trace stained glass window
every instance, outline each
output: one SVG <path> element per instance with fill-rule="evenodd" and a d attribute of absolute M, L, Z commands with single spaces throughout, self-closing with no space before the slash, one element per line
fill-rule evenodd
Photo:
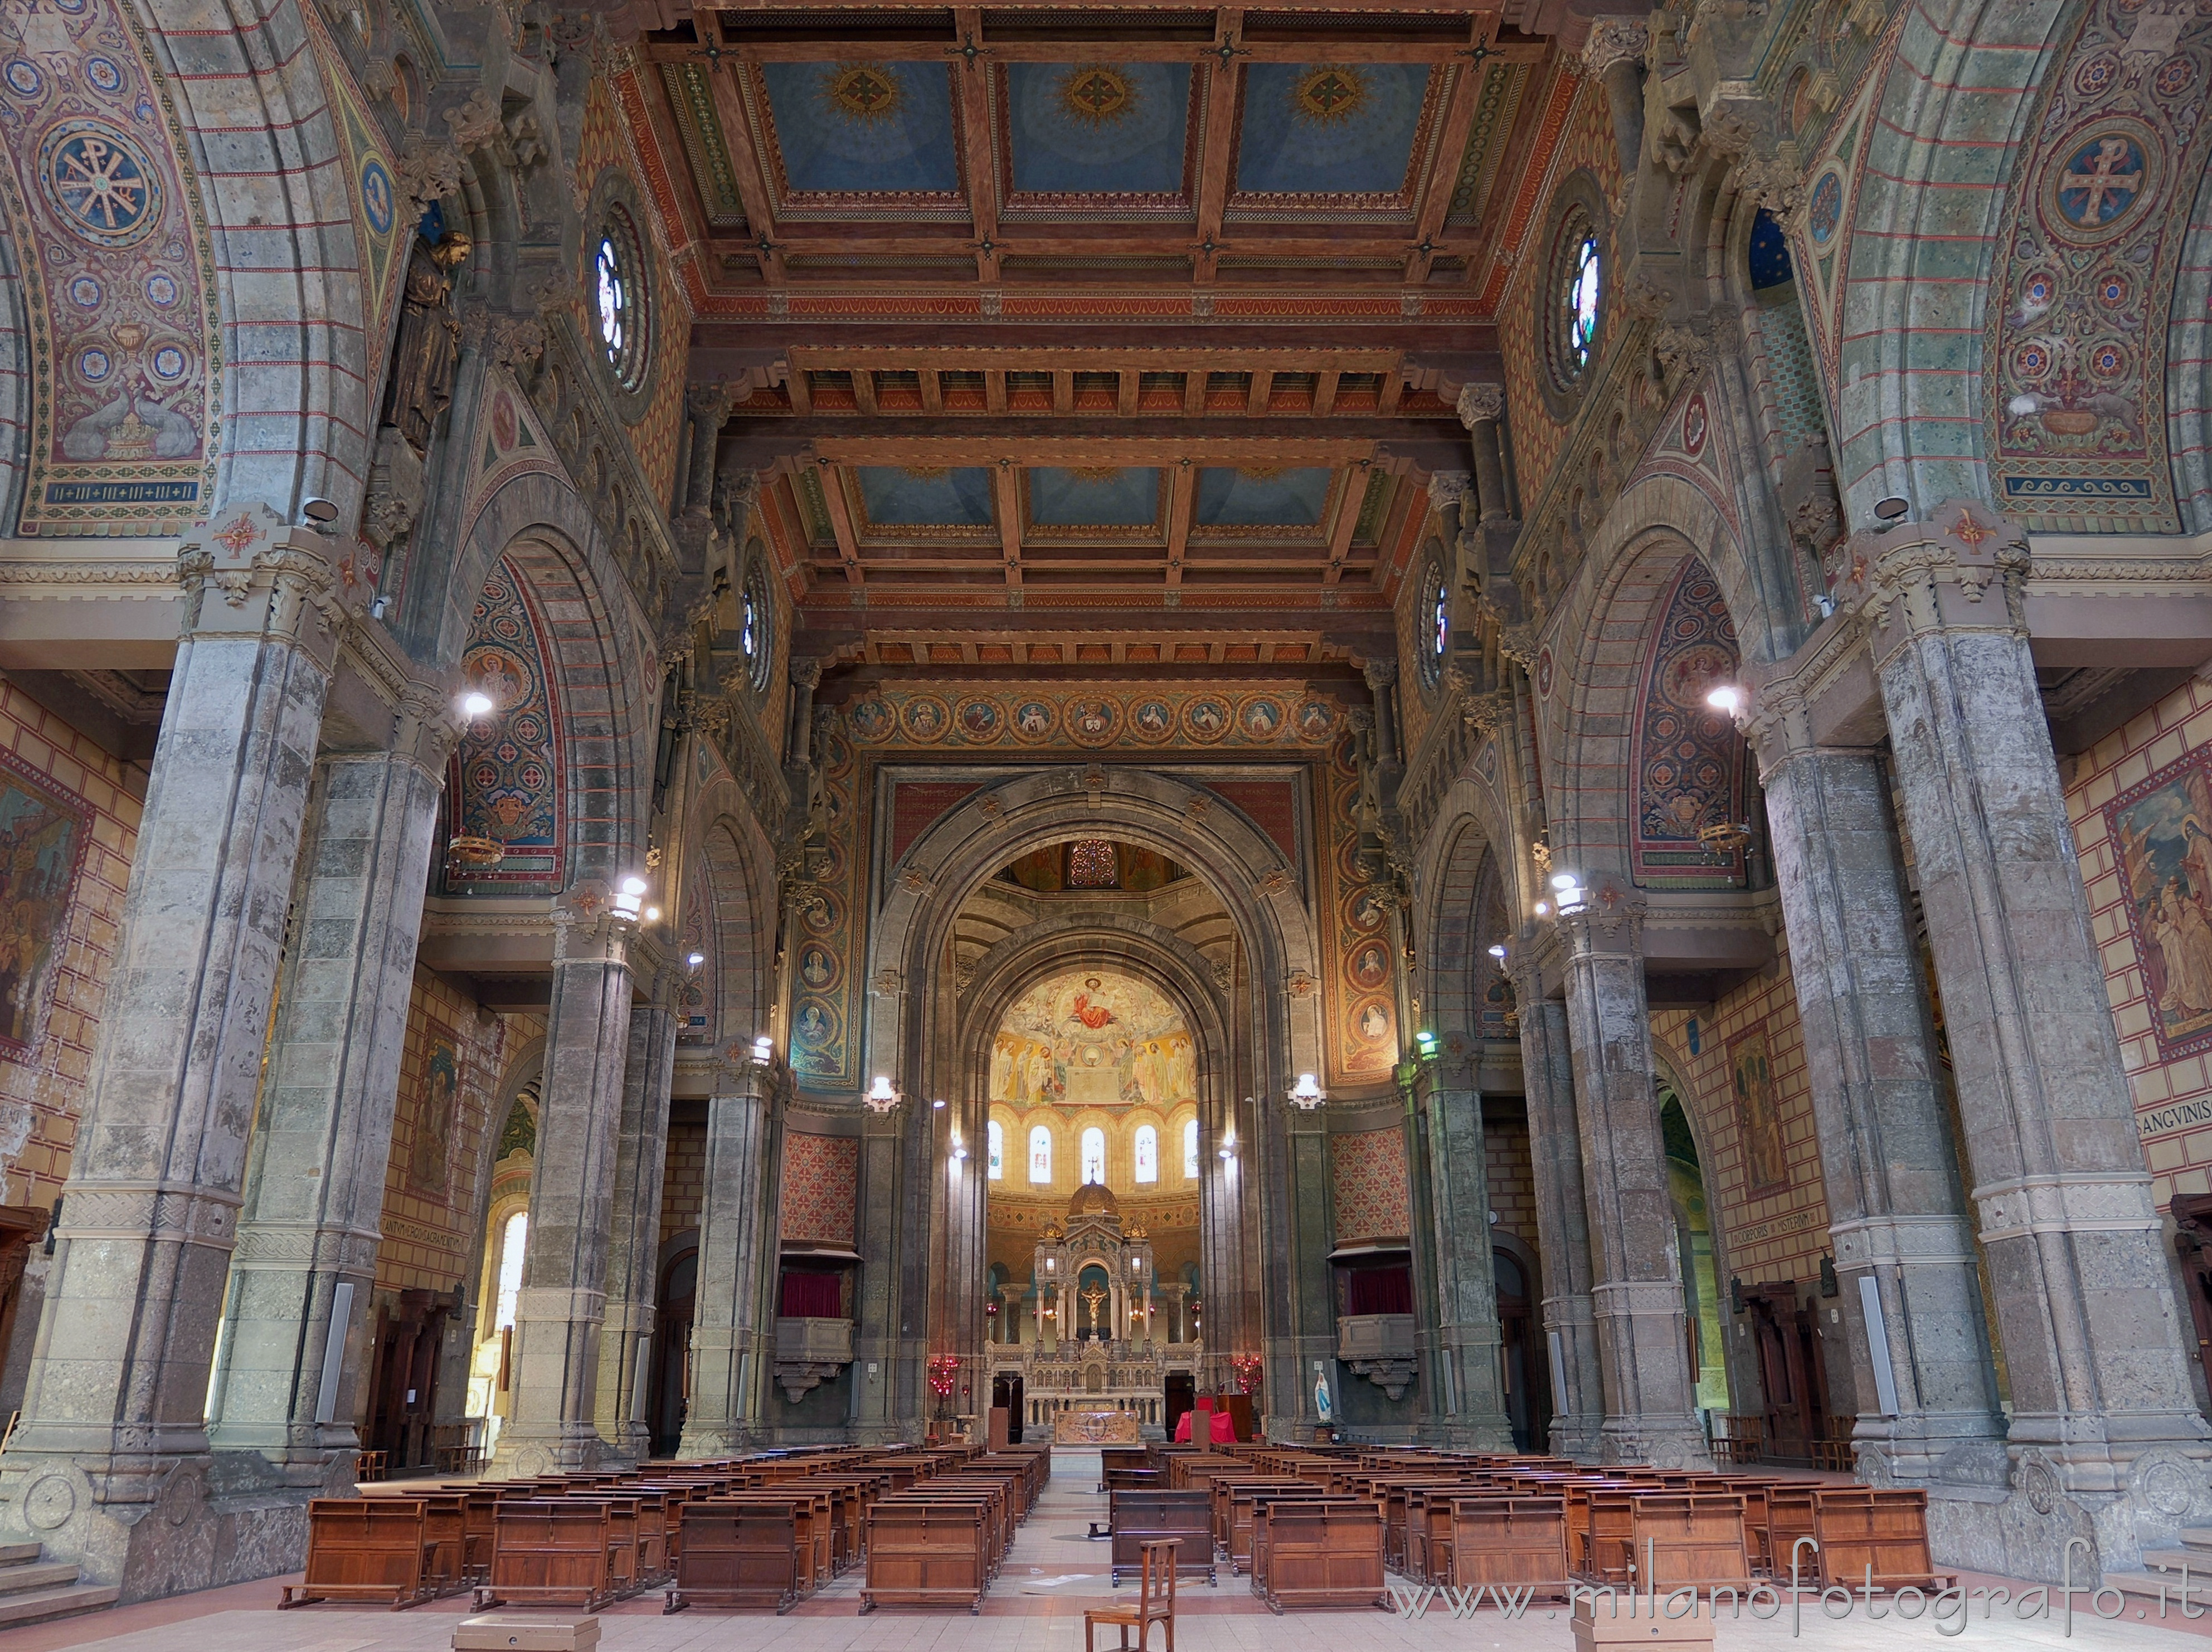
<path fill-rule="evenodd" d="M 1039 1125 L 1032 1127 L 1029 1140 L 1029 1179 L 1032 1183 L 1048 1184 L 1053 1179 L 1052 1162 L 1053 1146 L 1051 1133 L 1046 1126 Z"/>
<path fill-rule="evenodd" d="M 1002 1124 L 997 1121 L 990 1121 L 988 1125 L 987 1139 L 988 1154 L 988 1177 L 992 1180 L 1004 1179 L 1004 1133 Z"/>
<path fill-rule="evenodd" d="M 1568 248 L 1561 319 L 1564 331 L 1562 357 L 1570 378 L 1578 377 L 1589 361 L 1600 317 L 1600 254 L 1595 232 L 1585 224 Z"/>
<path fill-rule="evenodd" d="M 1196 1118 L 1186 1121 L 1183 1134 L 1184 1175 L 1187 1180 L 1196 1180 L 1200 1173 L 1199 1125 Z"/>
<path fill-rule="evenodd" d="M 593 256 L 592 295 L 603 350 L 619 382 L 626 390 L 635 389 L 641 379 L 644 364 L 642 292 L 640 286 L 638 240 L 627 213 L 617 206 L 610 210 Z"/>
<path fill-rule="evenodd" d="M 1434 655 L 1441 659 L 1446 651 L 1449 627 L 1448 593 L 1443 582 L 1439 579 L 1433 594 L 1432 604 L 1431 647 Z"/>
<path fill-rule="evenodd" d="M 1103 1129 L 1094 1127 L 1083 1131 L 1080 1140 L 1081 1163 L 1081 1178 L 1084 1183 L 1104 1185 L 1106 1178 L 1106 1142 Z"/>
<path fill-rule="evenodd" d="M 1066 882 L 1069 888 L 1113 888 L 1118 885 L 1115 846 L 1108 840 L 1079 840 L 1069 844 Z"/>
<path fill-rule="evenodd" d="M 1158 1140 L 1157 1129 L 1149 1124 L 1139 1127 L 1134 1134 L 1133 1151 L 1133 1175 L 1136 1181 L 1141 1183 L 1157 1182 L 1158 1179 Z"/>

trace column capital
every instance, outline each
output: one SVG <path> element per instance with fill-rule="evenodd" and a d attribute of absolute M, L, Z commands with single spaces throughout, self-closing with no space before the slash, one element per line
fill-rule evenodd
<path fill-rule="evenodd" d="M 1462 509 L 1474 499 L 1471 473 L 1465 471 L 1441 471 L 1431 473 L 1427 481 L 1428 495 L 1431 507 L 1440 512 L 1455 508 Z"/>
<path fill-rule="evenodd" d="M 187 638 L 253 639 L 291 643 L 316 659 L 327 672 L 334 667 L 338 641 L 351 616 L 341 591 L 340 566 L 348 544 L 309 528 L 292 526 L 266 506 L 257 503 L 228 511 L 197 527 L 179 548 L 178 573 L 185 594 L 183 634 Z"/>
<path fill-rule="evenodd" d="M 1398 664 L 1395 659 L 1376 659 L 1366 662 L 1363 669 L 1364 681 L 1370 689 L 1381 689 L 1395 683 L 1398 673 Z"/>
<path fill-rule="evenodd" d="M 1925 519 L 1855 535 L 1847 548 L 1846 591 L 1864 596 L 1863 612 L 1877 663 L 1887 659 L 1912 637 L 1936 630 L 1996 631 L 2025 635 L 2023 591 L 2031 561 L 2025 533 L 2019 526 L 1979 501 L 1952 499 L 1936 507 Z"/>
<path fill-rule="evenodd" d="M 1504 406 L 1504 388 L 1500 383 L 1470 382 L 1461 389 L 1455 403 L 1455 411 L 1463 426 L 1472 432 L 1479 423 L 1497 422 L 1502 418 Z"/>
<path fill-rule="evenodd" d="M 732 387 L 726 382 L 701 382 L 686 385 L 685 403 L 687 410 L 695 419 L 718 430 L 729 416 L 733 404 Z"/>
<path fill-rule="evenodd" d="M 1650 46 L 1650 26 L 1643 15 L 1616 15 L 1595 18 L 1581 53 L 1585 68 L 1593 76 L 1602 76 L 1608 70 L 1625 63 L 1641 67 Z"/>
<path fill-rule="evenodd" d="M 823 673 L 823 662 L 816 658 L 794 656 L 790 661 L 788 670 L 789 679 L 793 686 L 811 692 L 818 687 Z"/>
<path fill-rule="evenodd" d="M 635 929 L 635 923 L 613 911 L 606 895 L 596 885 L 589 884 L 570 892 L 550 914 L 555 932 L 555 963 L 597 962 L 618 966 L 628 965 L 629 944 Z"/>
<path fill-rule="evenodd" d="M 1577 958 L 1595 957 L 1641 957 L 1642 927 L 1649 906 L 1641 892 L 1610 874 L 1598 874 L 1586 886 L 1583 903 L 1571 911 L 1560 911 L 1557 920 Z"/>

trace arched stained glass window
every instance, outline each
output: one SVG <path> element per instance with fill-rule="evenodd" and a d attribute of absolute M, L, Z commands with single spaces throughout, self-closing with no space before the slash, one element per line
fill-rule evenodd
<path fill-rule="evenodd" d="M 1158 1130 L 1148 1123 L 1139 1127 L 1133 1136 L 1133 1178 L 1139 1183 L 1156 1183 L 1159 1178 Z"/>
<path fill-rule="evenodd" d="M 1047 1127 L 1039 1124 L 1030 1130 L 1029 1140 L 1029 1179 L 1032 1183 L 1048 1184 L 1053 1179 L 1052 1160 L 1053 1146 L 1051 1133 Z"/>
<path fill-rule="evenodd" d="M 1199 1125 L 1196 1118 L 1186 1121 L 1183 1130 L 1184 1175 L 1187 1180 L 1196 1180 L 1200 1174 L 1200 1150 Z"/>
<path fill-rule="evenodd" d="M 1096 1183 L 1103 1186 L 1106 1180 L 1106 1139 L 1102 1128 L 1092 1127 L 1083 1131 L 1080 1139 L 1081 1181 L 1086 1184 Z"/>
<path fill-rule="evenodd" d="M 998 1180 L 1004 1178 L 1004 1129 L 999 1121 L 990 1121 L 988 1125 L 987 1137 L 988 1179 Z"/>
<path fill-rule="evenodd" d="M 1578 379 L 1591 358 L 1600 319 L 1601 272 L 1600 252 L 1595 229 L 1586 220 L 1577 220 L 1565 248 L 1559 322 L 1561 335 L 1559 360 L 1567 379 Z"/>

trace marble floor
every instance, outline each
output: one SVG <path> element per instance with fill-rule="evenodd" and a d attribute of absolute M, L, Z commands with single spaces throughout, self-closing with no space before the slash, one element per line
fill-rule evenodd
<path fill-rule="evenodd" d="M 859 1616 L 860 1570 L 838 1580 L 785 1617 L 691 1611 L 665 1617 L 656 1592 L 600 1613 L 602 1652 L 689 1652 L 742 1648 L 746 1652 L 1076 1652 L 1083 1644 L 1083 1611 L 1111 1596 L 1106 1542 L 1087 1538 L 1089 1522 L 1105 1519 L 1097 1452 L 1057 1451 L 1052 1480 L 1019 1534 L 978 1618 L 960 1611 L 884 1610 Z M 274 1605 L 283 1577 L 0 1632 L 0 1652 L 443 1652 L 467 1605 L 464 1596 L 395 1613 L 374 1607 L 320 1605 L 279 1613 Z M 1455 1620 L 1441 1603 L 1418 1620 L 1378 1609 L 1272 1614 L 1224 1565 L 1218 1588 L 1185 1583 L 1178 1596 L 1181 1652 L 1531 1652 L 1575 1644 L 1566 1614 L 1538 1602 L 1516 1620 L 1492 1608 Z M 1863 1605 L 1848 1619 L 1829 1621 L 1809 1595 L 1796 1624 L 1787 1606 L 1768 1621 L 1722 1616 L 1715 1637 L 1721 1652 L 1872 1652 L 1954 1644 L 2089 1652 L 2201 1652 L 2212 1634 L 2212 1611 L 2197 1622 L 2157 1621 L 2157 1606 L 2129 1600 L 2122 1620 L 2098 1621 L 2080 1601 L 2070 1631 L 2055 1602 L 2048 1617 L 2020 1621 L 2009 1605 L 1973 1600 L 1967 1623 L 1897 1620 L 1868 1621 Z M 1966 1576 L 1968 1588 L 2029 1588 L 2013 1580 Z"/>

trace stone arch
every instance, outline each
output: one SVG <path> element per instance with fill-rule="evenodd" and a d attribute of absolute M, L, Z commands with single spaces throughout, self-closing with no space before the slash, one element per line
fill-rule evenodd
<path fill-rule="evenodd" d="M 1464 775 L 1455 782 L 1438 812 L 1439 823 L 1427 833 L 1415 874 L 1413 918 L 1419 969 L 1415 984 L 1424 1025 L 1443 1040 L 1482 1036 L 1476 1005 L 1490 960 L 1484 951 L 1492 939 L 1479 932 L 1483 902 L 1493 889 L 1504 911 L 1506 926 L 1517 930 L 1530 898 L 1521 887 L 1518 853 L 1499 853 L 1498 845 L 1515 842 L 1499 816 L 1495 796 Z"/>
<path fill-rule="evenodd" d="M 338 505 L 340 521 L 356 520 L 365 488 L 380 371 L 368 353 L 377 347 L 349 318 L 362 314 L 369 281 L 356 237 L 355 188 L 336 131 L 337 124 L 301 0 L 274 0 L 260 7 L 210 9 L 183 0 L 145 0 L 137 9 L 166 93 L 174 100 L 209 227 L 226 355 L 217 471 L 210 513 L 233 501 L 264 501 L 291 521 L 302 499 L 320 495 Z"/>
<path fill-rule="evenodd" d="M 0 223 L 0 433 L 6 433 L 0 439 L 0 532 L 14 532 L 26 479 L 33 396 L 33 349 L 26 304 L 27 296 L 14 240 L 4 223 Z"/>
<path fill-rule="evenodd" d="M 2209 168 L 2196 194 L 2188 221 L 2167 338 L 2168 452 L 2172 456 L 2177 508 L 2185 533 L 2212 531 L 2212 168 Z"/>
<path fill-rule="evenodd" d="M 744 806 L 734 781 L 723 774 L 702 793 L 694 817 L 707 822 L 699 837 L 700 857 L 696 874 L 705 881 L 710 933 L 717 951 L 717 991 L 712 1001 L 710 1038 L 718 1044 L 746 1043 L 770 1029 L 774 990 L 771 951 L 775 938 L 775 884 L 765 846 L 758 841 L 758 829 Z"/>

